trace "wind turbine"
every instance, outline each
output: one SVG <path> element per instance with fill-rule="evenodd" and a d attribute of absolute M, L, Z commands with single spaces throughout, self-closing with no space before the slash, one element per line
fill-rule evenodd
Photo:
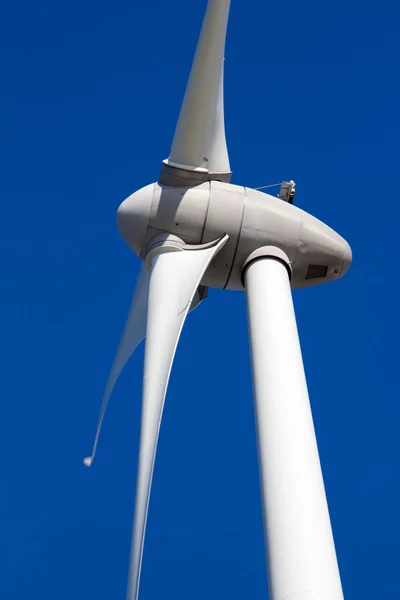
<path fill-rule="evenodd" d="M 247 300 L 259 464 L 270 600 L 341 600 L 343 596 L 305 377 L 290 288 L 307 287 L 336 279 L 345 274 L 351 263 L 351 249 L 347 242 L 325 224 L 293 205 L 294 182 L 284 182 L 278 197 L 230 183 L 231 173 L 224 130 L 223 84 L 224 48 L 231 0 L 209 0 L 191 72 L 169 156 L 162 164 L 159 179 L 128 197 L 118 209 L 117 224 L 124 240 L 143 262 L 125 328 L 104 394 L 92 455 L 83 462 L 89 466 L 93 460 L 107 403 L 119 374 L 141 340 L 146 336 L 140 443 L 130 566 L 127 599 L 137 600 L 150 492 L 157 444 L 168 380 L 180 334 L 188 312 L 205 299 L 208 287 L 246 291 Z"/>

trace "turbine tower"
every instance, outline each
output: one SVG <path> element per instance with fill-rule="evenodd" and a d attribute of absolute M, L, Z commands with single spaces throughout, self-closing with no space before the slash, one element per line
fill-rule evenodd
<path fill-rule="evenodd" d="M 311 286 L 337 279 L 345 274 L 351 263 L 351 248 L 345 240 L 325 224 L 292 204 L 294 192 L 294 182 L 284 182 L 278 197 L 230 182 L 231 172 L 225 136 L 223 96 L 224 47 L 231 0 L 209 0 L 191 72 L 169 156 L 162 164 L 158 180 L 129 196 L 118 209 L 117 225 L 126 243 L 143 262 L 125 328 L 104 394 L 92 455 L 84 461 L 89 467 L 93 460 L 107 403 L 119 374 L 141 340 L 146 337 L 141 426 L 136 494 L 127 600 L 137 600 L 151 485 L 158 438 L 169 376 L 181 331 L 188 313 L 206 298 L 208 287 L 246 291 L 258 451 L 270 600 L 342 600 L 343 596 L 308 394 L 292 300 L 291 289 Z"/>

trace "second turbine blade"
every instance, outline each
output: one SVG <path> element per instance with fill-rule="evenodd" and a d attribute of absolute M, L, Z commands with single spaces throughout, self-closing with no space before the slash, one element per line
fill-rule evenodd
<path fill-rule="evenodd" d="M 207 268 L 213 257 L 226 243 L 228 236 L 211 245 L 196 247 L 182 245 L 181 249 L 168 245 L 168 241 L 151 251 L 149 289 L 143 389 L 142 415 L 135 508 L 127 600 L 137 600 L 138 595 L 145 531 L 153 471 L 157 445 L 165 397 L 171 369 L 180 334 L 194 295 Z"/>

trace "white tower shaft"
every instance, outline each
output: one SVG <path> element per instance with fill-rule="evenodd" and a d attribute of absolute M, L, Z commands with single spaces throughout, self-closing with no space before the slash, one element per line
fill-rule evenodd
<path fill-rule="evenodd" d="M 275 258 L 264 257 L 250 263 L 245 272 L 245 279 L 250 337 L 257 438 L 269 585 L 271 600 L 342 600 L 343 596 L 312 417 L 287 269 L 286 265 Z"/>

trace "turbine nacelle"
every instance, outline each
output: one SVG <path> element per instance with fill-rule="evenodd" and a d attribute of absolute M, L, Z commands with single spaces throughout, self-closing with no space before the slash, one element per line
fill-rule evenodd
<path fill-rule="evenodd" d="M 229 241 L 207 269 L 202 283 L 210 287 L 243 290 L 242 268 L 249 255 L 263 246 L 275 246 L 282 249 L 289 258 L 292 269 L 292 288 L 307 287 L 339 278 L 346 273 L 351 263 L 352 255 L 349 244 L 338 234 L 322 222 L 299 208 L 277 198 L 253 189 L 217 181 L 208 181 L 194 187 L 169 187 L 155 183 L 145 187 L 131 195 L 120 205 L 117 215 L 117 223 L 122 236 L 131 249 L 141 258 L 145 258 L 147 245 L 153 237 L 160 233 L 169 233 L 177 236 L 189 244 L 203 244 L 229 234 Z"/>

